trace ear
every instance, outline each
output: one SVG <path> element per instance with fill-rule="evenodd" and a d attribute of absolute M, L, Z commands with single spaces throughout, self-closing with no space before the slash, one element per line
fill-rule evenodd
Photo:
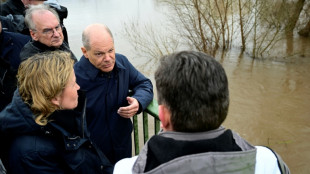
<path fill-rule="evenodd" d="M 160 105 L 158 106 L 159 114 L 159 118 L 161 121 L 161 128 L 165 131 L 172 131 L 173 129 L 173 128 L 171 124 L 171 114 L 168 108 L 164 105 Z"/>
<path fill-rule="evenodd" d="M 38 41 L 37 33 L 31 30 L 29 30 L 30 32 L 30 36 L 31 36 L 33 40 Z"/>
<path fill-rule="evenodd" d="M 86 59 L 87 58 L 88 60 L 88 55 L 87 51 L 85 47 L 81 47 L 82 52 Z"/>
<path fill-rule="evenodd" d="M 57 96 L 52 99 L 51 100 L 52 103 L 57 106 L 60 106 L 60 98 L 61 97 Z"/>

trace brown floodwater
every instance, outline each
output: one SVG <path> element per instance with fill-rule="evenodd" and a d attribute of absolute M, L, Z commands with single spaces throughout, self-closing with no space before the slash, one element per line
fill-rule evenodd
<path fill-rule="evenodd" d="M 310 169 L 309 165 L 307 164 L 310 159 L 310 140 L 309 136 L 310 132 L 310 38 L 306 39 L 295 37 L 295 38 L 285 41 L 275 49 L 280 55 L 284 53 L 289 56 L 280 57 L 271 59 L 253 59 L 245 54 L 241 55 L 238 49 L 234 49 L 226 53 L 217 55 L 216 59 L 221 62 L 225 69 L 228 76 L 231 100 L 229 114 L 223 126 L 234 130 L 254 145 L 265 145 L 270 147 L 280 154 L 289 167 L 292 173 L 304 174 L 309 173 Z M 92 23 L 104 23 L 109 26 L 114 36 L 116 52 L 126 55 L 132 63 L 154 82 L 153 73 L 157 63 L 149 66 L 149 69 L 142 68 L 149 60 L 144 57 L 136 57 L 135 55 L 140 50 L 135 50 L 122 33 L 123 29 L 123 23 L 134 19 L 143 22 L 151 23 L 160 28 L 165 17 L 161 13 L 162 8 L 153 0 L 145 1 L 133 0 L 61 0 L 60 3 L 68 8 L 69 14 L 68 18 L 64 20 L 65 25 L 68 31 L 70 47 L 78 58 L 82 55 L 80 50 L 81 44 L 81 33 L 86 26 Z M 285 43 L 290 43 L 288 47 Z"/>
<path fill-rule="evenodd" d="M 222 62 L 228 76 L 229 82 L 231 101 L 230 110 L 227 119 L 224 123 L 225 127 L 228 127 L 236 131 L 254 145 L 265 145 L 274 149 L 285 161 L 288 165 L 292 173 L 309 173 L 310 169 L 307 163 L 310 158 L 310 143 L 309 139 L 310 127 L 310 49 L 310 39 L 305 43 L 308 47 L 308 52 L 303 56 L 298 55 L 287 59 L 277 60 L 253 60 L 248 57 L 239 58 L 239 55 L 227 54 Z"/>

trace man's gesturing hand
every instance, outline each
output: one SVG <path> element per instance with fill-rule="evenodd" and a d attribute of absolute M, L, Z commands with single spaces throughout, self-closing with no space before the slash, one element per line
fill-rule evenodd
<path fill-rule="evenodd" d="M 129 106 L 124 107 L 120 107 L 118 110 L 118 114 L 123 117 L 126 118 L 130 118 L 136 114 L 139 109 L 139 103 L 136 99 L 131 97 L 128 97 L 126 98 L 129 104 Z"/>

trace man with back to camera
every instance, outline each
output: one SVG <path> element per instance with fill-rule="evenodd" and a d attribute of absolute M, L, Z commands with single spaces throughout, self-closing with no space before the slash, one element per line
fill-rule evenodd
<path fill-rule="evenodd" d="M 229 104 L 229 94 L 227 77 L 224 69 L 215 59 L 201 52 L 189 51 L 184 51 L 165 56 L 161 59 L 160 64 L 155 74 L 155 78 L 157 90 L 159 107 L 159 117 L 161 121 L 162 132 L 150 138 L 138 156 L 132 158 L 124 159 L 115 164 L 114 174 L 143 173 L 153 174 L 162 173 L 176 173 L 180 174 L 203 173 L 213 174 L 222 173 L 232 173 L 236 174 L 243 173 L 269 174 L 290 173 L 289 169 L 277 154 L 268 148 L 261 146 L 254 146 L 250 144 L 236 133 L 221 126 L 227 116 Z"/>
<path fill-rule="evenodd" d="M 62 27 L 58 15 L 55 10 L 44 4 L 38 5 L 32 5 L 26 10 L 25 21 L 26 24 L 29 29 L 32 40 L 27 43 L 24 47 L 21 52 L 20 57 L 22 61 L 35 54 L 41 52 L 59 50 L 69 52 L 71 53 L 71 58 L 77 61 L 76 57 L 74 55 L 65 41 L 64 43 L 64 37 L 62 31 Z"/>
<path fill-rule="evenodd" d="M 84 30 L 82 35 L 83 47 L 81 48 L 83 55 L 79 61 L 75 64 L 74 68 L 76 73 L 77 81 L 82 90 L 86 91 L 87 103 L 87 122 L 91 135 L 92 140 L 100 147 L 110 161 L 114 164 L 119 160 L 132 155 L 132 144 L 131 140 L 132 124 L 130 118 L 144 110 L 153 99 L 153 89 L 151 81 L 138 71 L 129 61 L 124 55 L 115 53 L 113 36 L 109 28 L 102 24 L 91 24 Z M 129 90 L 132 90 L 133 94 L 129 97 Z"/>

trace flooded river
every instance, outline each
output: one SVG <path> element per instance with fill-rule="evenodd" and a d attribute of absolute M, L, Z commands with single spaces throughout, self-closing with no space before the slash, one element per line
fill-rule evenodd
<path fill-rule="evenodd" d="M 217 54 L 216 59 L 220 61 L 224 67 L 228 75 L 231 99 L 231 103 L 228 117 L 224 123 L 225 127 L 233 129 L 254 145 L 265 145 L 270 147 L 280 154 L 289 167 L 292 173 L 304 174 L 309 173 L 310 169 L 308 162 L 310 158 L 310 66 L 310 38 L 304 39 L 298 37 L 288 42 L 293 43 L 288 50 L 285 44 L 277 50 L 280 52 L 287 51 L 293 56 L 275 59 L 254 60 L 246 55 L 239 55 L 239 50 L 233 50 L 224 54 Z M 60 3 L 68 8 L 69 14 L 68 18 L 64 20 L 65 25 L 68 31 L 70 47 L 78 58 L 82 55 L 80 49 L 81 45 L 81 33 L 86 26 L 92 23 L 105 23 L 111 29 L 114 36 L 116 52 L 126 55 L 138 69 L 147 61 L 144 57 L 135 57 L 137 51 L 131 45 L 126 39 L 122 32 L 123 23 L 134 18 L 141 22 L 151 22 L 160 28 L 161 20 L 165 20 L 161 12 L 162 8 L 155 1 L 151 0 L 146 1 L 142 0 L 61 0 Z M 143 69 L 143 73 L 153 80 L 154 67 L 149 69 Z"/>

